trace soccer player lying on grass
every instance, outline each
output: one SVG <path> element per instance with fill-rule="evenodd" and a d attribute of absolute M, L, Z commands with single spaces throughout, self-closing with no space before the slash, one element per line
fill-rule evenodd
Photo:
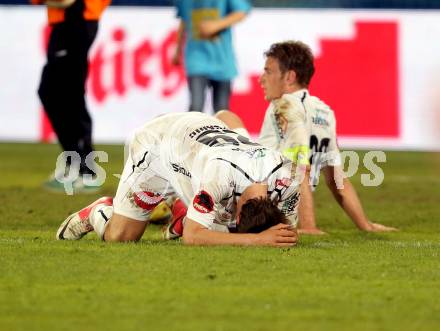
<path fill-rule="evenodd" d="M 71 215 L 62 223 L 57 232 L 57 239 L 77 240 L 93 230 L 105 241 L 136 241 L 141 238 L 146 228 L 152 210 L 162 201 L 177 194 L 188 207 L 183 234 L 183 243 L 193 245 L 247 245 L 294 246 L 297 241 L 296 225 L 297 221 L 296 215 L 299 198 L 299 184 L 290 178 L 296 166 L 278 152 L 269 150 L 228 129 L 223 122 L 202 113 L 180 113 L 161 116 L 149 122 L 138 131 L 130 144 L 130 153 L 122 174 L 114 201 L 110 198 L 102 198 L 78 212 Z M 246 230 L 247 219 L 259 218 L 260 233 L 229 233 Z M 232 231 L 226 233 L 215 231 L 216 226 L 225 226 Z"/>
<path fill-rule="evenodd" d="M 336 200 L 353 222 L 360 230 L 373 232 L 392 231 L 397 229 L 372 222 L 367 218 L 354 188 L 348 178 L 343 178 L 340 157 L 336 137 L 336 121 L 333 111 L 319 99 L 309 94 L 308 87 L 314 72 L 314 59 L 310 48 L 302 42 L 294 41 L 274 43 L 265 54 L 266 58 L 265 68 L 260 80 L 266 99 L 271 102 L 266 112 L 262 128 L 258 142 L 264 146 L 288 154 L 292 152 L 291 147 L 303 145 L 303 126 L 298 126 L 302 119 L 305 123 L 311 153 L 310 162 L 319 177 L 319 168 L 322 167 L 326 183 Z M 311 186 L 307 185 L 310 173 L 308 172 L 301 187 L 301 200 L 299 206 L 299 232 L 309 234 L 325 234 L 316 225 Z M 241 121 L 234 113 L 226 112 L 218 113 L 217 117 L 227 124 L 232 129 L 243 130 Z"/>

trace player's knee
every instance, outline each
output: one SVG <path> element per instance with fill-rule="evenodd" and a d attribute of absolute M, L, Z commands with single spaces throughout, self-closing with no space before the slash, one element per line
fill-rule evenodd
<path fill-rule="evenodd" d="M 218 119 L 222 120 L 223 119 L 228 119 L 230 116 L 230 111 L 226 109 L 222 109 L 222 110 L 217 111 L 214 116 L 215 117 Z"/>
<path fill-rule="evenodd" d="M 104 240 L 107 242 L 135 242 L 139 240 L 140 239 L 136 237 L 127 233 L 121 232 L 107 232 L 107 230 L 104 236 Z"/>
<path fill-rule="evenodd" d="M 230 128 L 235 130 L 239 128 L 243 128 L 244 130 L 244 125 L 240 118 L 234 113 L 228 110 L 221 110 L 215 114 L 215 117 L 223 122 Z"/>
<path fill-rule="evenodd" d="M 128 229 L 113 227 L 112 228 L 111 223 L 110 223 L 106 230 L 104 234 L 104 240 L 107 242 L 134 242 L 139 241 L 142 236 L 142 234 L 139 235 L 139 233 L 131 231 Z"/>

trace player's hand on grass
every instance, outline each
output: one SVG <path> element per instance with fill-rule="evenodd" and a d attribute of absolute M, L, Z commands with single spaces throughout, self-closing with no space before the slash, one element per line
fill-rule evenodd
<path fill-rule="evenodd" d="M 398 229 L 393 227 L 389 227 L 378 223 L 369 222 L 367 227 L 365 229 L 361 229 L 368 232 L 389 232 L 398 231 Z"/>
<path fill-rule="evenodd" d="M 280 223 L 258 234 L 258 239 L 260 244 L 262 245 L 280 247 L 288 247 L 296 245 L 298 238 L 298 234 L 296 230 L 290 225 Z"/>
<path fill-rule="evenodd" d="M 300 234 L 313 235 L 326 235 L 327 233 L 323 231 L 318 228 L 314 227 L 316 228 L 304 228 L 298 229 L 298 233 Z"/>

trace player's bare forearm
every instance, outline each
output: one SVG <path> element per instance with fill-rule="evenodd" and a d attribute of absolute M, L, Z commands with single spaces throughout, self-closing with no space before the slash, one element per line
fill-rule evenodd
<path fill-rule="evenodd" d="M 198 223 L 187 218 L 185 222 L 185 225 L 182 238 L 183 242 L 187 245 L 238 245 L 249 246 L 256 242 L 257 238 L 257 234 L 235 234 L 212 231 L 204 227 Z"/>
<path fill-rule="evenodd" d="M 356 226 L 361 230 L 371 232 L 386 232 L 397 231 L 397 229 L 380 224 L 371 222 L 367 217 L 355 189 L 351 183 L 347 178 L 343 178 L 343 187 L 338 189 L 335 179 L 335 168 L 331 167 L 327 167 L 323 169 L 326 179 L 326 181 L 335 198 Z"/>
<path fill-rule="evenodd" d="M 309 184 L 309 176 L 308 172 L 307 172 L 303 181 L 301 185 L 301 192 L 298 213 L 299 211 L 299 219 L 300 229 L 311 228 L 315 228 L 316 224 L 314 210 L 313 196 Z"/>
<path fill-rule="evenodd" d="M 186 245 L 227 245 L 250 246 L 266 246 L 287 247 L 294 246 L 298 239 L 297 232 L 289 228 L 289 225 L 283 224 L 279 224 L 267 230 L 257 234 L 247 234 L 227 233 L 212 231 L 198 223 L 190 219 L 186 218 L 182 239 Z"/>
<path fill-rule="evenodd" d="M 322 235 L 327 233 L 322 231 L 317 227 L 314 209 L 313 195 L 309 183 L 309 171 L 307 171 L 306 175 L 302 184 L 301 185 L 301 196 L 298 209 L 299 223 L 299 228 L 298 232 L 301 234 L 318 235 Z"/>
<path fill-rule="evenodd" d="M 370 226 L 370 223 L 363 209 L 362 205 L 353 185 L 351 183 L 348 178 L 343 178 L 343 187 L 338 188 L 336 184 L 334 167 L 325 167 L 323 170 L 325 176 L 327 185 L 331 191 L 335 199 L 352 221 L 359 229 L 364 230 L 368 230 Z"/>

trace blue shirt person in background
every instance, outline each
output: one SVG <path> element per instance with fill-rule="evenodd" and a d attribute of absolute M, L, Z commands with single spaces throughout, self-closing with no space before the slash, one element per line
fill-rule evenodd
<path fill-rule="evenodd" d="M 224 109 L 229 109 L 229 102 L 231 91 L 231 81 L 237 74 L 235 59 L 232 42 L 231 26 L 244 19 L 252 7 L 247 0 L 176 0 L 177 16 L 180 20 L 177 46 L 173 61 L 174 65 L 180 65 L 182 51 L 184 45 L 184 60 L 190 95 L 190 111 L 203 111 L 206 89 L 212 88 L 214 112 Z"/>

